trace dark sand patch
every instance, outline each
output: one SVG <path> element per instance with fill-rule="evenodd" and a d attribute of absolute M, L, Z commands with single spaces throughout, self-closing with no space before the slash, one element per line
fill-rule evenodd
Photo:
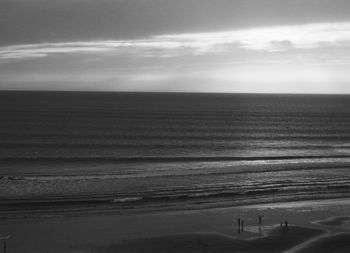
<path fill-rule="evenodd" d="M 313 242 L 304 248 L 298 251 L 298 253 L 315 253 L 313 252 L 322 253 L 349 253 L 350 251 L 350 233 L 345 233 L 347 234 L 340 234 L 323 238 L 314 242 Z"/>
<path fill-rule="evenodd" d="M 248 252 L 252 253 L 257 252 L 267 252 L 271 253 L 284 251 L 311 238 L 321 234 L 324 231 L 309 228 L 297 227 L 290 227 L 287 232 L 282 233 L 279 227 L 273 230 L 267 237 L 249 240 L 243 240 L 221 234 L 209 233 L 198 233 L 178 235 L 132 240 L 121 242 L 121 243 L 101 248 L 95 250 L 99 252 L 173 252 Z"/>

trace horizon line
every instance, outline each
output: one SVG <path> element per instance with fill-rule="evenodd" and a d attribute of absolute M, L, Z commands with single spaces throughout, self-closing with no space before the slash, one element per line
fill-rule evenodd
<path fill-rule="evenodd" d="M 5 92 L 40 92 L 75 93 L 127 93 L 131 94 L 140 93 L 145 94 L 149 93 L 166 94 L 216 94 L 221 95 L 228 94 L 251 95 L 326 95 L 349 96 L 350 93 L 313 93 L 283 92 L 284 93 L 276 92 L 221 92 L 217 92 L 195 91 L 128 91 L 124 90 L 118 91 L 96 90 L 48 90 L 42 89 L 38 90 L 16 89 L 10 90 L 12 89 L 5 89 L 0 91 L 0 93 Z"/>

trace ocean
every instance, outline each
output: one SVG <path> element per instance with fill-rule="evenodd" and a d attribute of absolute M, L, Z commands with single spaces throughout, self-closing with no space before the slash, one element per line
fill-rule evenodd
<path fill-rule="evenodd" d="M 253 204 L 350 197 L 350 96 L 344 95 L 220 94 L 142 93 L 72 92 L 46 92 L 2 91 L 0 98 L 0 217 L 25 217 L 33 215 L 55 215 L 114 212 L 119 213 L 181 209 L 195 209 Z"/>

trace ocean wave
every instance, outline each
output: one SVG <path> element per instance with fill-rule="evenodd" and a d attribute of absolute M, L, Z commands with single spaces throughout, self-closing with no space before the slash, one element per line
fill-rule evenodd
<path fill-rule="evenodd" d="M 315 170 L 314 168 L 310 168 L 303 167 L 299 168 L 284 168 L 257 170 L 226 171 L 220 172 L 215 171 L 213 172 L 193 171 L 192 173 L 188 172 L 187 173 L 171 174 L 167 170 L 163 173 L 159 173 L 155 174 L 151 173 L 127 174 L 123 175 L 116 174 L 94 175 L 64 175 L 60 176 L 56 175 L 28 176 L 0 176 L 0 181 L 13 181 L 17 180 L 36 181 L 54 182 L 55 181 L 83 181 L 106 180 L 131 179 L 144 179 L 151 178 L 174 177 L 172 178 L 187 176 L 207 176 L 230 175 L 234 175 L 255 173 L 260 172 L 264 173 L 275 172 L 297 171 L 304 170 Z M 332 168 L 337 169 L 348 168 L 348 166 L 335 166 Z M 328 167 L 324 168 L 317 168 L 316 170 L 324 170 L 329 169 Z"/>
<path fill-rule="evenodd" d="M 4 175 L 6 176 L 0 176 L 0 181 L 9 181 L 20 180 L 24 179 L 24 177 L 18 176 Z"/>
<path fill-rule="evenodd" d="M 304 171 L 319 171 L 333 169 L 345 169 L 349 168 L 349 165 L 340 163 L 341 164 L 334 164 L 335 160 L 330 160 L 329 163 L 317 164 L 312 164 L 312 166 L 307 162 L 303 165 L 297 164 L 297 166 L 278 166 L 279 165 L 273 162 L 269 163 L 264 163 L 263 167 L 246 166 L 240 167 L 247 164 L 237 164 L 233 165 L 231 164 L 226 168 L 216 168 L 217 164 L 213 164 L 205 169 L 201 168 L 190 168 L 178 170 L 170 168 L 149 170 L 139 169 L 135 171 L 128 171 L 99 174 L 90 174 L 86 175 L 78 174 L 56 175 L 25 175 L 21 176 L 13 175 L 6 175 L 0 176 L 0 182 L 20 180 L 25 181 L 52 182 L 63 181 L 94 181 L 115 180 L 140 179 L 173 178 L 197 176 L 214 176 L 212 177 L 228 175 L 227 176 L 246 174 L 246 175 L 258 173 L 284 172 L 293 171 L 297 172 Z M 266 165 L 272 165 L 269 167 Z M 321 179 L 319 182 L 323 182 Z"/>
<path fill-rule="evenodd" d="M 24 213 L 30 210 L 46 210 L 58 212 L 61 210 L 80 210 L 79 213 L 89 212 L 89 210 L 95 210 L 104 212 L 110 210 L 121 212 L 132 210 L 141 210 L 144 208 L 158 209 L 159 208 L 184 208 L 189 205 L 195 208 L 201 208 L 201 205 L 220 206 L 223 202 L 230 206 L 254 204 L 259 203 L 271 203 L 285 201 L 289 201 L 324 199 L 350 197 L 350 178 L 338 177 L 329 177 L 322 180 L 316 179 L 304 179 L 300 181 L 285 179 L 270 181 L 262 181 L 252 182 L 248 181 L 237 183 L 238 182 L 215 183 L 194 185 L 150 188 L 145 190 L 131 192 L 130 190 L 117 192 L 86 193 L 72 194 L 70 191 L 65 194 L 41 196 L 37 197 L 31 196 L 14 198 L 10 197 L 0 198 L 0 205 L 6 208 L 0 209 L 0 214 L 9 210 L 23 210 Z M 48 186 L 51 184 L 46 182 L 42 185 Z M 37 182 L 32 182 L 33 185 L 37 185 Z M 19 182 L 13 182 L 16 186 Z M 56 181 L 52 183 L 56 186 Z"/>
<path fill-rule="evenodd" d="M 119 203 L 134 202 L 139 201 L 143 199 L 142 197 L 126 197 L 124 198 L 116 198 L 111 201 L 113 203 Z"/>
<path fill-rule="evenodd" d="M 228 190 L 216 191 L 206 190 L 195 192 L 190 191 L 168 192 L 158 192 L 154 194 L 135 193 L 135 195 L 128 195 L 124 196 L 120 195 L 117 197 L 108 195 L 96 196 L 87 196 L 74 198 L 70 197 L 30 199 L 4 199 L 0 200 L 0 204 L 4 204 L 9 207 L 12 205 L 17 206 L 26 206 L 35 204 L 37 206 L 43 205 L 44 206 L 57 205 L 61 207 L 67 205 L 80 205 L 84 206 L 93 205 L 103 205 L 106 209 L 110 204 L 115 208 L 126 206 L 142 205 L 178 205 L 175 203 L 188 203 L 197 203 L 191 200 L 199 200 L 204 203 L 213 203 L 223 201 L 229 201 L 233 204 L 243 202 L 248 205 L 250 202 L 269 203 L 275 199 L 288 199 L 299 200 L 307 198 L 312 199 L 337 198 L 342 197 L 350 197 L 350 184 L 341 186 L 321 188 L 317 187 L 302 187 L 293 189 L 289 187 L 285 189 L 281 188 L 259 189 L 237 190 Z"/>
<path fill-rule="evenodd" d="M 142 163 L 153 162 L 151 163 L 160 162 L 213 162 L 236 161 L 265 161 L 288 160 L 318 159 L 350 159 L 350 155 L 298 155 L 266 156 L 208 156 L 204 157 L 200 156 L 188 156 L 156 157 L 152 156 L 144 157 L 125 157 L 103 156 L 94 157 L 92 156 L 82 156 L 68 157 L 70 156 L 50 157 L 36 156 L 28 157 L 0 157 L 0 161 L 5 161 L 30 162 L 30 161 L 55 162 L 63 161 L 70 162 L 92 162 L 96 161 L 103 162 L 117 162 L 128 163 L 133 162 L 137 163 L 142 162 Z"/>

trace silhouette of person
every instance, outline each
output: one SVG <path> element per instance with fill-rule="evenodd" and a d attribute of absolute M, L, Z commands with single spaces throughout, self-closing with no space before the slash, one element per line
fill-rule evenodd
<path fill-rule="evenodd" d="M 289 221 L 285 220 L 285 226 L 287 230 L 288 228 L 288 222 Z"/>

